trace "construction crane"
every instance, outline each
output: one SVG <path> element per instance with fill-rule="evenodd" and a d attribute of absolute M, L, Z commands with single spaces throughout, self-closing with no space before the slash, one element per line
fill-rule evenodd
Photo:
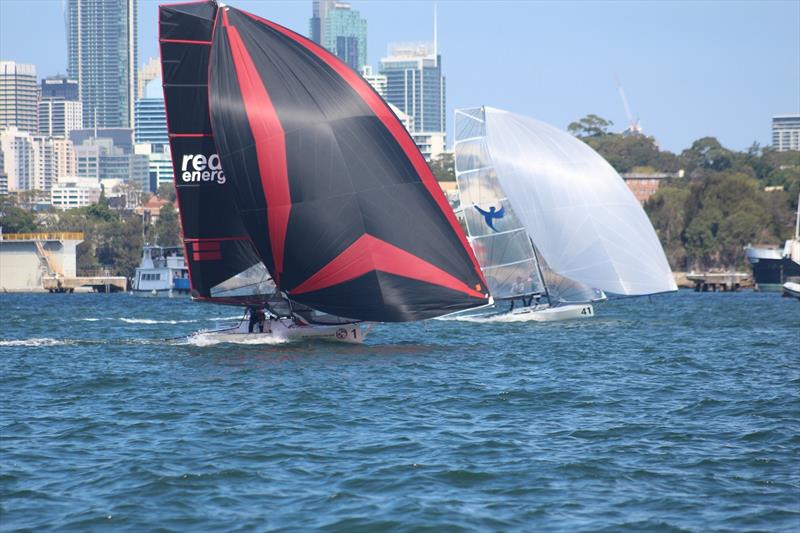
<path fill-rule="evenodd" d="M 626 129 L 622 134 L 626 136 L 635 135 L 642 135 L 642 129 L 639 123 L 639 118 L 633 116 L 621 82 L 618 76 L 615 75 L 616 85 L 624 106 L 628 122 L 628 125 Z"/>

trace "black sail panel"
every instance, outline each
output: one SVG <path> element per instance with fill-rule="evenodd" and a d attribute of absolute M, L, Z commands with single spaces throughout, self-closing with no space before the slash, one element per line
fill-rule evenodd
<path fill-rule="evenodd" d="M 215 3 L 209 1 L 159 6 L 159 34 L 164 94 L 177 197 L 193 295 L 199 298 L 229 303 L 262 299 L 260 294 L 271 289 L 268 274 L 253 246 L 234 205 L 231 187 L 221 167 L 212 133 L 208 110 L 208 66 L 212 32 L 217 9 Z"/>
<path fill-rule="evenodd" d="M 365 320 L 390 321 L 417 320 L 486 304 L 489 298 L 481 272 L 450 207 L 415 144 L 389 108 L 360 76 L 318 45 L 282 27 L 233 8 L 221 8 L 215 26 L 210 63 L 211 122 L 225 175 L 229 178 L 244 225 L 262 259 L 281 289 L 293 300 L 324 312 Z"/>

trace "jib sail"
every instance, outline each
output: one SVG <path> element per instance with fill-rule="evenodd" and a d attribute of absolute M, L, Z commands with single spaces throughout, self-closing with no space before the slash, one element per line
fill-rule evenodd
<path fill-rule="evenodd" d="M 239 213 L 259 255 L 279 287 L 292 300 L 324 312 L 363 320 L 400 321 L 422 319 L 487 304 L 489 297 L 480 269 L 447 201 L 410 136 L 384 102 L 359 75 L 318 45 L 276 24 L 226 6 L 217 13 L 210 63 L 211 122 L 225 175 L 232 187 Z"/>
<path fill-rule="evenodd" d="M 264 266 L 255 250 L 234 206 L 230 184 L 222 169 L 211 129 L 208 111 L 208 65 L 213 25 L 217 9 L 212 1 L 159 6 L 159 34 L 165 102 L 176 189 L 193 296 L 214 301 L 235 303 L 252 300 L 262 300 L 263 294 L 271 292 L 274 287 Z"/>

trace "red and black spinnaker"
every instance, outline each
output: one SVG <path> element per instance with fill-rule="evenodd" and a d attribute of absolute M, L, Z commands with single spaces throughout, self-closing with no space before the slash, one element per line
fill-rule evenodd
<path fill-rule="evenodd" d="M 202 295 L 209 279 L 251 267 L 254 257 L 264 263 L 280 291 L 291 300 L 333 315 L 373 321 L 408 321 L 432 317 L 487 304 L 489 297 L 479 266 L 443 194 L 413 140 L 380 96 L 353 70 L 317 44 L 277 24 L 227 6 L 218 8 L 214 2 L 197 2 L 160 7 L 162 62 L 175 174 L 194 287 Z M 209 173 L 224 173 L 222 184 Z"/>

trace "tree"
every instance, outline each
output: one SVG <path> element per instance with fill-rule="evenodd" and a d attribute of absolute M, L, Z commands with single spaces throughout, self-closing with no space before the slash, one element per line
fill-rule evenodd
<path fill-rule="evenodd" d="M 160 199 L 166 200 L 170 202 L 176 202 L 176 191 L 173 183 L 162 183 L 158 188 L 156 194 Z"/>
<path fill-rule="evenodd" d="M 35 232 L 39 229 L 32 212 L 15 206 L 11 200 L 7 197 L 0 197 L 0 227 L 4 233 L 28 233 Z"/>
<path fill-rule="evenodd" d="M 158 245 L 163 246 L 176 246 L 180 244 L 180 229 L 177 212 L 171 204 L 166 204 L 161 207 L 159 217 L 154 226 L 155 239 Z"/>
<path fill-rule="evenodd" d="M 599 136 L 589 137 L 581 139 L 600 154 L 619 172 L 630 172 L 637 167 L 650 167 L 657 172 L 676 172 L 680 167 L 679 158 L 670 152 L 659 150 L 654 138 L 642 135 L 626 136 L 619 134 L 607 134 Z"/>
<path fill-rule="evenodd" d="M 678 270 L 685 268 L 686 254 L 683 239 L 686 215 L 686 204 L 689 194 L 688 189 L 671 186 L 666 186 L 659 189 L 646 203 L 644 207 L 657 233 L 672 268 Z"/>
<path fill-rule="evenodd" d="M 720 171 L 730 168 L 733 164 L 733 154 L 722 146 L 716 138 L 712 137 L 705 137 L 695 141 L 689 149 L 684 150 L 681 154 L 681 158 L 686 168 L 690 173 L 697 169 Z"/>
<path fill-rule="evenodd" d="M 608 129 L 614 122 L 605 119 L 594 114 L 589 114 L 578 121 L 570 123 L 567 128 L 570 133 L 579 137 L 595 137 L 605 135 L 608 133 Z"/>
<path fill-rule="evenodd" d="M 449 152 L 444 152 L 438 157 L 430 161 L 429 165 L 437 181 L 455 181 L 455 173 L 454 154 Z"/>

